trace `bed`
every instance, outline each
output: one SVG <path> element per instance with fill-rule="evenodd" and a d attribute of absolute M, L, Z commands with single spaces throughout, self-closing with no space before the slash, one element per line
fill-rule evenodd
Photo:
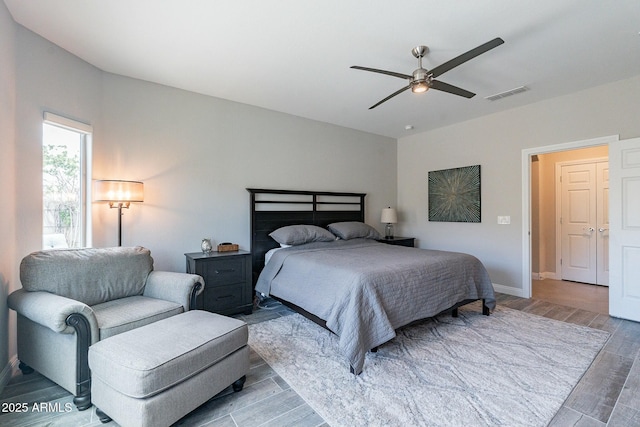
<path fill-rule="evenodd" d="M 486 269 L 478 259 L 468 254 L 403 247 L 378 242 L 374 234 L 363 232 L 369 227 L 364 224 L 364 193 L 350 193 L 249 189 L 251 196 L 251 247 L 255 288 L 258 294 L 274 297 L 337 335 L 341 352 L 349 362 L 351 372 L 358 374 L 362 371 L 366 352 L 379 346 L 395 337 L 395 330 L 412 322 L 449 311 L 457 316 L 457 308 L 472 301 L 483 300 L 483 314 L 488 315 L 495 306 L 494 291 Z M 295 245 L 282 244 L 281 230 L 294 231 Z M 301 230 L 308 234 L 299 240 Z M 264 265 L 267 253 L 271 259 Z M 279 243 L 269 235 L 278 237 Z M 334 234 L 344 238 L 336 240 Z M 333 233 L 326 231 L 330 225 Z"/>

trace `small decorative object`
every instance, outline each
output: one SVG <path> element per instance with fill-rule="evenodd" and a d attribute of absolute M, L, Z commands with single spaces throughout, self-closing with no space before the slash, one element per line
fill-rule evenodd
<path fill-rule="evenodd" d="M 453 222 L 481 222 L 480 183 L 480 165 L 428 172 L 428 221 Z"/>
<path fill-rule="evenodd" d="M 222 242 L 224 243 L 220 243 L 217 247 L 217 251 L 220 252 L 238 251 L 239 249 L 239 245 L 228 242 Z"/>
<path fill-rule="evenodd" d="M 204 254 L 208 254 L 212 252 L 212 246 L 211 239 L 207 238 L 203 238 L 201 243 L 201 247 L 202 251 Z"/>
<path fill-rule="evenodd" d="M 382 210 L 381 219 L 381 223 L 386 223 L 385 228 L 385 239 L 393 239 L 394 235 L 393 224 L 397 223 L 397 211 L 393 208 L 389 207 Z"/>

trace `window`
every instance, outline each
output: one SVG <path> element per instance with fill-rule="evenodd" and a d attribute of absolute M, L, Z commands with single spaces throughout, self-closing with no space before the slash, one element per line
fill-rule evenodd
<path fill-rule="evenodd" d="M 49 113 L 45 112 L 43 126 L 43 249 L 68 247 L 73 248 L 91 246 L 90 197 L 89 192 L 91 140 L 92 132 L 91 126 Z"/>

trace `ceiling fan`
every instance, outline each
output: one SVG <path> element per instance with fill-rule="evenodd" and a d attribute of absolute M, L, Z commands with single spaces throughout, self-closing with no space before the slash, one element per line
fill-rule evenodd
<path fill-rule="evenodd" d="M 426 91 L 431 88 L 468 98 L 472 98 L 475 94 L 463 89 L 434 79 L 442 74 L 498 46 L 505 42 L 500 38 L 496 38 L 454 58 L 430 70 L 428 70 L 422 67 L 422 59 L 428 51 L 428 46 L 418 46 L 412 49 L 412 55 L 418 59 L 419 68 L 410 75 L 390 71 L 358 66 L 352 66 L 349 68 L 384 74 L 400 78 L 409 80 L 409 84 L 378 102 L 368 109 L 372 109 L 410 88 L 414 93 L 421 93 Z"/>

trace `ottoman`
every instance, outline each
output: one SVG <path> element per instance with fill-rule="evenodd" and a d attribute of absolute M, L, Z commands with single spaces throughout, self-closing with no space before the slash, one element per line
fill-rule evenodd
<path fill-rule="evenodd" d="M 108 422 L 111 418 L 122 426 L 169 426 L 199 406 L 230 385 L 238 392 L 242 389 L 249 366 L 248 328 L 244 321 L 204 311 L 194 310 L 174 316 L 107 338 L 89 347 L 89 363 L 92 379 L 91 392 L 96 411 L 102 422 Z"/>

